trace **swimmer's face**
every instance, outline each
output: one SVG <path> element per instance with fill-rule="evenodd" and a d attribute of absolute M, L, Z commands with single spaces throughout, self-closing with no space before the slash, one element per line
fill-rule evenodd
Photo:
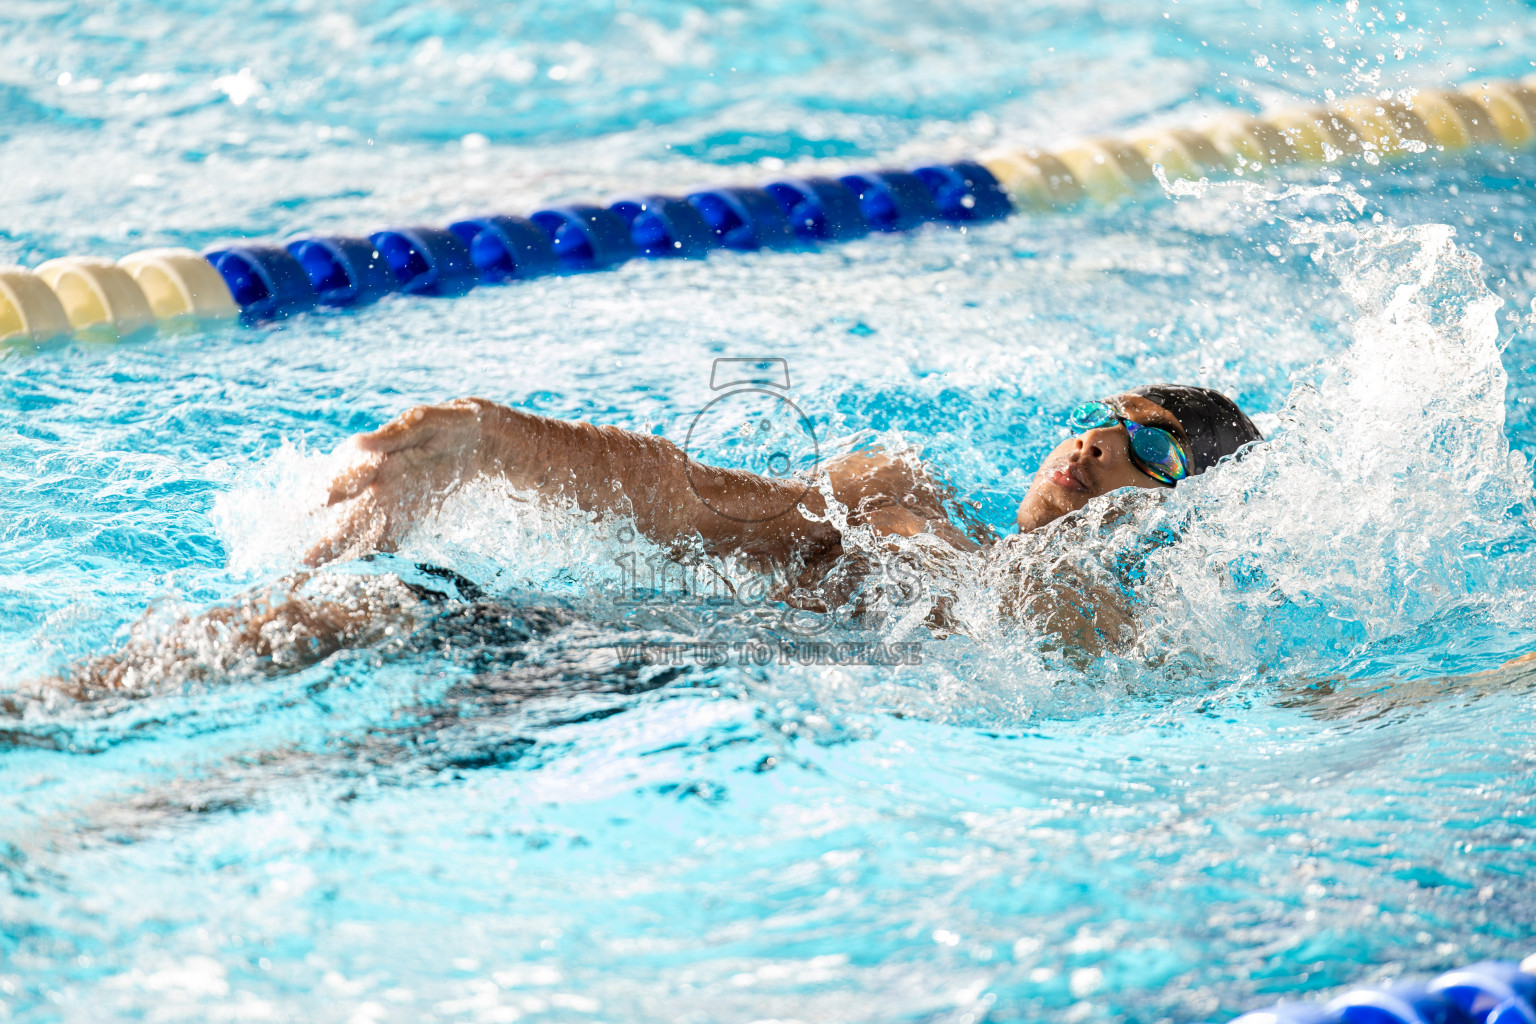
<path fill-rule="evenodd" d="M 1139 469 L 1130 458 L 1129 435 L 1123 426 L 1117 423 L 1068 437 L 1046 457 L 1034 477 L 1018 516 L 1020 529 L 1029 529 L 1041 524 L 1042 512 L 1046 522 L 1079 509 L 1092 499 L 1124 487 L 1158 488 L 1163 486 Z M 1133 395 L 1119 395 L 1111 400 L 1129 420 L 1149 426 L 1163 427 L 1181 438 L 1184 433 L 1182 424 L 1164 407 L 1144 397 Z"/>

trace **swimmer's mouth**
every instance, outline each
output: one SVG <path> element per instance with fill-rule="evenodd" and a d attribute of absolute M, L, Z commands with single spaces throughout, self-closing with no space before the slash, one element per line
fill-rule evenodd
<path fill-rule="evenodd" d="M 1087 492 L 1089 489 L 1081 477 L 1079 467 L 1069 462 L 1063 466 L 1050 471 L 1049 478 L 1055 485 L 1065 490 Z"/>

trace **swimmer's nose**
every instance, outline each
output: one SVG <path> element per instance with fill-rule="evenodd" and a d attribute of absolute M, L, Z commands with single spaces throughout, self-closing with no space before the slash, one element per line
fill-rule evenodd
<path fill-rule="evenodd" d="M 1080 461 L 1085 459 L 1100 460 L 1104 457 L 1104 449 L 1097 443 L 1096 430 L 1077 436 L 1075 448 L 1072 456 Z"/>

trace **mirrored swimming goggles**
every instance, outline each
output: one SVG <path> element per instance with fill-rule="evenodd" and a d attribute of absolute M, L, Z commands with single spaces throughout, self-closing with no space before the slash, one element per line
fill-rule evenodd
<path fill-rule="evenodd" d="M 1076 433 L 1119 424 L 1125 428 L 1129 436 L 1131 461 L 1142 472 L 1156 481 L 1169 487 L 1189 475 L 1189 457 L 1184 447 L 1173 434 L 1162 428 L 1140 424 L 1127 418 L 1112 404 L 1102 401 L 1088 401 L 1075 408 L 1069 418 L 1069 426 Z"/>

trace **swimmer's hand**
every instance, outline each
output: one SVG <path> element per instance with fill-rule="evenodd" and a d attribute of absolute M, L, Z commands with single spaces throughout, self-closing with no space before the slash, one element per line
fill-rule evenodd
<path fill-rule="evenodd" d="M 346 443 L 358 452 L 354 461 L 331 482 L 326 507 L 347 504 L 332 530 L 306 553 L 304 560 L 309 567 L 393 549 L 416 521 L 434 512 L 455 489 L 486 471 L 497 460 L 493 442 L 499 406 L 485 399 L 465 398 L 441 404 L 416 406 L 376 430 L 355 436 Z"/>

